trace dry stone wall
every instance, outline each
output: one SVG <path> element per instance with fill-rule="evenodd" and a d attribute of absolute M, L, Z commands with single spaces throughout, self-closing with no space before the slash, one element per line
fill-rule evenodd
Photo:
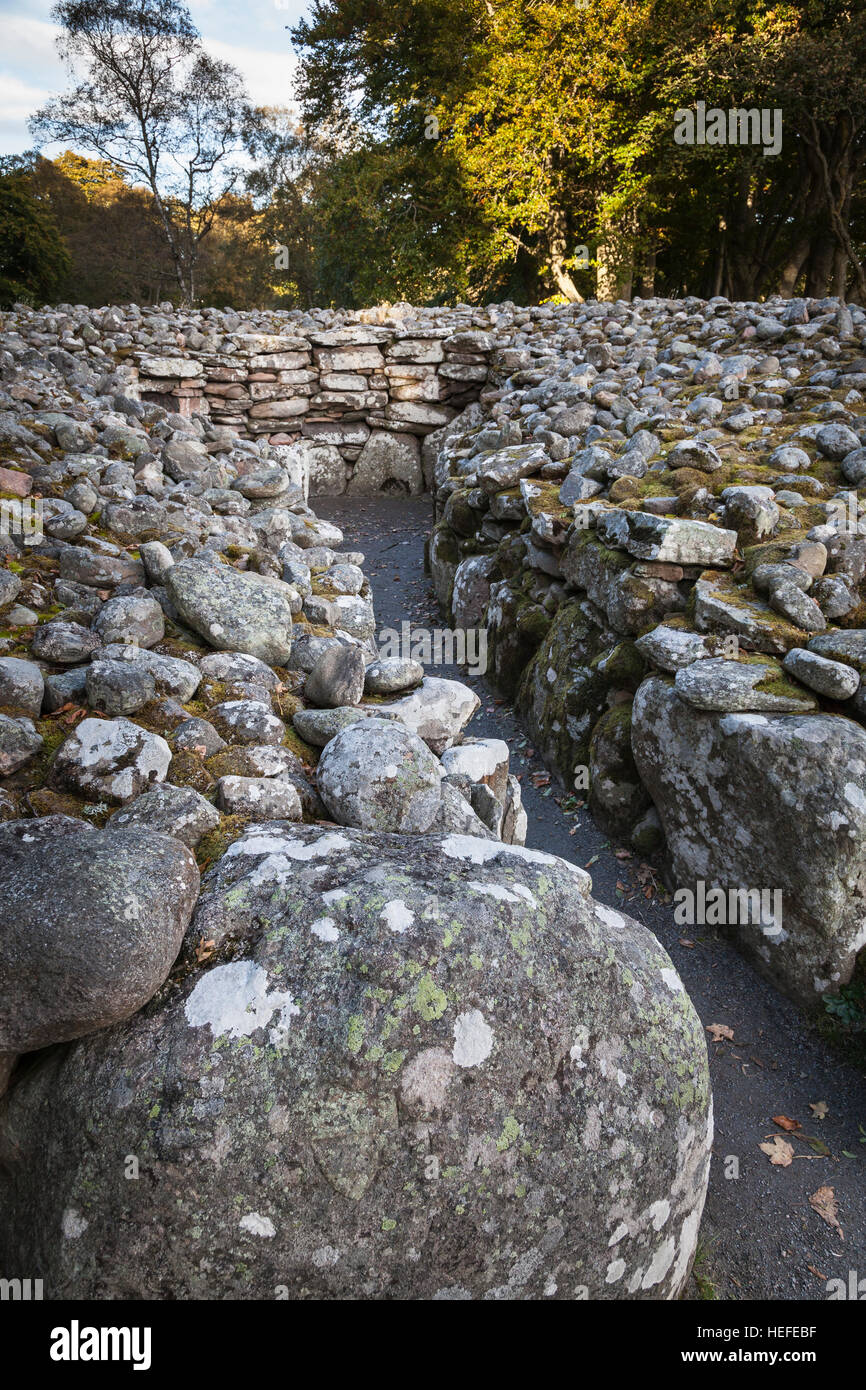
<path fill-rule="evenodd" d="M 294 445 L 309 462 L 311 491 L 320 494 L 390 490 L 418 493 L 424 489 L 419 442 L 426 434 L 448 423 L 486 386 L 494 344 L 491 318 L 469 311 L 415 311 L 388 317 L 382 323 L 345 320 L 335 314 L 333 328 L 288 314 L 266 331 L 253 331 L 249 323 L 234 329 L 232 316 L 219 335 L 185 325 L 176 334 L 183 352 L 158 353 L 137 346 L 130 354 L 130 387 L 142 400 L 158 403 L 184 416 L 199 415 L 246 438 L 261 438 L 277 446 Z"/>
<path fill-rule="evenodd" d="M 0 1095 L 0 1263 L 5 1279 L 42 1279 L 46 1298 L 293 1298 L 672 1299 L 684 1291 L 695 1252 L 712 1147 L 712 1108 L 704 1031 L 672 962 L 647 927 L 593 900 L 589 874 L 563 858 L 523 847 L 527 824 L 505 742 L 470 734 L 479 696 L 464 683 L 427 674 L 415 659 L 376 654 L 374 602 L 362 552 L 307 504 L 305 482 L 314 438 L 274 439 L 267 414 L 249 439 L 211 415 L 189 352 L 232 361 L 243 325 L 216 311 L 193 316 L 65 307 L 0 316 L 0 500 L 22 511 L 38 501 L 40 526 L 0 526 Z M 442 341 L 412 331 L 372 344 L 309 345 L 318 370 L 348 365 L 342 351 L 427 367 L 475 368 L 473 311 L 452 314 Z M 403 439 L 406 411 L 454 409 L 407 398 L 346 426 Z M 143 353 L 154 382 L 178 389 L 134 394 Z M 142 1181 L 126 1181 L 117 1155 L 135 1155 Z M 154 372 L 165 358 L 184 375 Z"/>
<path fill-rule="evenodd" d="M 754 961 L 788 992 L 809 1003 L 849 981 L 866 941 L 866 703 L 862 681 L 866 665 L 866 314 L 830 299 L 736 304 L 719 299 L 589 305 L 533 315 L 500 356 L 501 376 L 467 412 L 424 441 L 438 509 L 428 554 L 437 594 L 459 627 L 487 626 L 493 677 L 514 699 L 536 745 L 569 791 L 586 798 L 602 827 L 638 852 L 666 859 L 672 883 L 695 894 L 718 889 L 726 903 L 705 921 L 728 928 Z M 756 894 L 743 921 L 739 897 L 741 893 Z"/>

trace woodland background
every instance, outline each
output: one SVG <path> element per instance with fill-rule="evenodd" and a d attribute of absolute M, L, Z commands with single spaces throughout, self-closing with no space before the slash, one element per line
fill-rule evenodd
<path fill-rule="evenodd" d="M 184 6 L 174 0 L 64 0 L 54 8 L 73 84 L 32 119 L 33 148 L 0 163 L 0 302 L 177 303 L 256 307 L 517 301 L 661 294 L 754 299 L 771 295 L 846 295 L 866 304 L 866 12 L 856 0 L 692 0 L 318 0 L 289 36 L 300 63 L 282 109 L 252 107 L 234 70 L 209 58 Z M 674 112 L 702 100 L 709 106 L 782 109 L 782 153 L 765 158 L 759 146 L 680 146 L 673 141 Z M 68 141 L 68 152 L 50 161 L 37 150 L 44 141 Z"/>

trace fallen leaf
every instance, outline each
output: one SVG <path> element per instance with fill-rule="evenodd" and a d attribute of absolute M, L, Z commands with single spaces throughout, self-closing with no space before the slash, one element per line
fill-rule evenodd
<path fill-rule="evenodd" d="M 208 939 L 207 941 L 203 935 L 199 940 L 195 949 L 196 959 L 198 963 L 202 963 L 208 959 L 213 955 L 216 948 L 214 939 Z"/>
<path fill-rule="evenodd" d="M 800 1137 L 804 1142 L 808 1144 L 815 1154 L 821 1156 L 830 1156 L 831 1151 L 825 1142 L 820 1138 L 816 1136 L 801 1135 Z"/>
<path fill-rule="evenodd" d="M 822 1273 L 813 1265 L 809 1264 L 807 1268 L 819 1281 L 826 1283 L 829 1277 Z"/>
<path fill-rule="evenodd" d="M 824 1119 L 828 1113 L 828 1104 L 822 1100 L 816 1103 L 810 1103 L 809 1107 L 817 1119 Z"/>
<path fill-rule="evenodd" d="M 622 860 L 629 860 L 633 858 L 633 855 L 627 850 L 623 849 L 619 849 L 614 852 L 617 859 Z"/>
<path fill-rule="evenodd" d="M 808 1198 L 809 1204 L 819 1217 L 840 1234 L 840 1236 L 844 1241 L 844 1235 L 838 1220 L 838 1209 L 833 1188 L 828 1186 L 824 1185 Z"/>
<path fill-rule="evenodd" d="M 759 1149 L 767 1155 L 771 1164 L 775 1166 L 787 1167 L 792 1163 L 794 1156 L 793 1146 L 776 1133 L 772 1137 L 772 1142 L 766 1142 L 758 1145 Z"/>
<path fill-rule="evenodd" d="M 774 1123 L 784 1130 L 789 1132 L 798 1130 L 802 1127 L 799 1122 L 788 1117 L 782 1114 L 771 1117 Z"/>
<path fill-rule="evenodd" d="M 717 1042 L 724 1040 L 733 1040 L 734 1036 L 734 1031 L 729 1026 L 716 1023 L 717 1024 L 707 1025 L 706 1030 L 710 1035 L 712 1041 Z"/>
<path fill-rule="evenodd" d="M 679 938 L 679 944 L 683 947 L 690 949 L 694 948 L 696 943 L 694 941 L 687 938 Z"/>

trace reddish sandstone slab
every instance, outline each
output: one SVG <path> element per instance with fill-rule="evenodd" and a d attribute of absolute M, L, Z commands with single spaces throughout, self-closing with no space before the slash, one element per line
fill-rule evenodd
<path fill-rule="evenodd" d="M 19 497 L 26 497 L 31 493 L 33 484 L 32 479 L 28 474 L 0 466 L 0 491 L 11 493 Z"/>

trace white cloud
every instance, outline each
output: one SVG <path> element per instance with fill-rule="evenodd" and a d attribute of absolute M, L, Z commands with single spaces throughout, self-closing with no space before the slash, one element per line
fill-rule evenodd
<path fill-rule="evenodd" d="M 57 27 L 47 22 L 4 13 L 0 18 L 0 151 L 4 153 L 19 153 L 33 146 L 33 140 L 27 127 L 27 121 L 52 93 L 61 89 L 67 80 L 65 70 L 56 53 L 54 45 Z"/>
<path fill-rule="evenodd" d="M 18 153 L 34 145 L 27 127 L 28 118 L 53 95 L 65 90 L 68 85 L 68 73 L 57 55 L 55 44 L 58 28 L 47 20 L 7 12 L 0 15 L 0 153 Z M 280 10 L 268 15 L 264 25 L 259 21 L 258 28 L 267 30 L 279 22 L 272 49 L 244 46 L 203 35 L 204 47 L 215 56 L 236 66 L 242 73 L 253 101 L 260 105 L 289 105 L 296 62 L 282 27 L 294 17 Z M 194 8 L 206 24 L 209 11 L 218 19 L 220 6 L 198 0 Z M 44 152 L 49 155 L 59 152 L 62 147 L 48 146 Z M 42 2 L 35 0 L 34 8 Z"/>
<path fill-rule="evenodd" d="M 204 47 L 217 58 L 231 63 L 243 74 L 251 98 L 257 105 L 287 105 L 291 102 L 293 81 L 296 61 L 286 46 L 283 51 L 273 52 L 237 46 L 204 37 Z"/>

